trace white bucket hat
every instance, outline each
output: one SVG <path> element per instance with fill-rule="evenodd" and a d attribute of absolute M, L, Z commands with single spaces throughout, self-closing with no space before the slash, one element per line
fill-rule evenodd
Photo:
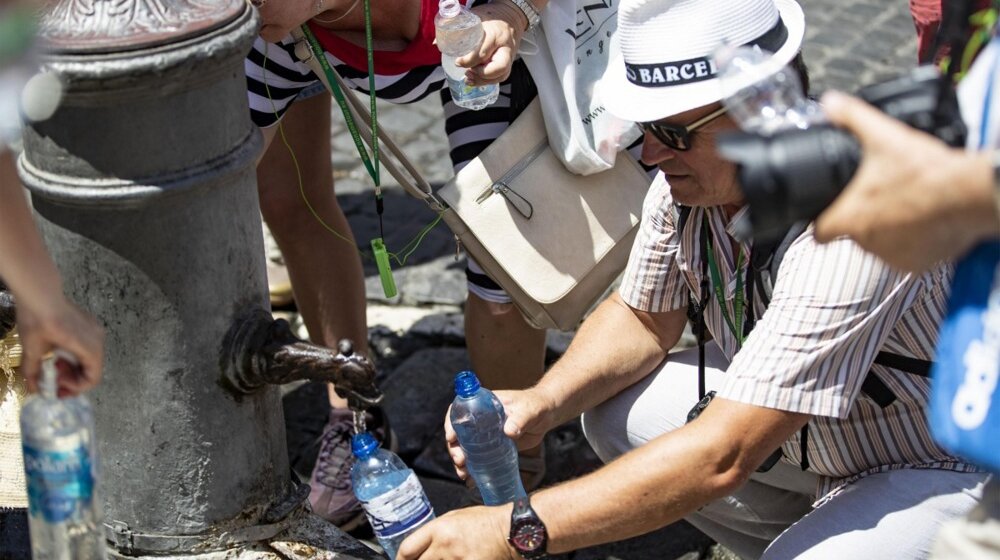
<path fill-rule="evenodd" d="M 793 0 L 623 0 L 619 6 L 617 32 L 620 51 L 610 62 L 598 86 L 600 96 L 609 111 L 620 118 L 637 122 L 654 121 L 722 100 L 723 93 L 713 55 L 722 44 L 754 46 L 773 53 L 774 72 L 787 65 L 800 50 L 804 32 L 804 17 L 800 6 Z"/>

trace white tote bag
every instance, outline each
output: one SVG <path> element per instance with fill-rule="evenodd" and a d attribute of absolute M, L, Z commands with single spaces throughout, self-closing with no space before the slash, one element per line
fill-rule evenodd
<path fill-rule="evenodd" d="M 616 154 L 637 139 L 641 133 L 634 123 L 621 120 L 607 112 L 601 100 L 595 96 L 595 85 L 603 74 L 617 45 L 613 40 L 617 26 L 618 1 L 596 2 L 592 0 L 553 0 L 541 11 L 541 24 L 523 40 L 534 44 L 538 49 L 523 48 L 521 54 L 536 84 L 550 144 L 554 153 L 571 172 L 582 175 L 594 174 L 614 167 Z"/>

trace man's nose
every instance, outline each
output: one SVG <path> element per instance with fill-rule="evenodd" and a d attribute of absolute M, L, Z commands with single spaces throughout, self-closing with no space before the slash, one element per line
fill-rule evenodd
<path fill-rule="evenodd" d="M 662 143 L 658 138 L 649 131 L 645 131 L 644 134 L 640 160 L 647 165 L 656 165 L 672 158 L 676 156 L 676 152 Z"/>

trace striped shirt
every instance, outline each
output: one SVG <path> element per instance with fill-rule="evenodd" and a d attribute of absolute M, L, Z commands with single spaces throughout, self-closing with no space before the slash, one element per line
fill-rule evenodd
<path fill-rule="evenodd" d="M 809 470 L 821 475 L 818 496 L 828 496 L 854 480 L 871 473 L 901 468 L 935 468 L 976 473 L 978 469 L 947 453 L 932 440 L 925 415 L 929 393 L 929 379 L 872 363 L 879 350 L 926 360 L 933 358 L 938 328 L 945 314 L 951 266 L 940 266 L 922 275 L 901 274 L 846 239 L 818 245 L 810 228 L 792 242 L 781 262 L 766 313 L 761 293 L 754 293 L 753 309 L 759 320 L 741 347 L 726 323 L 713 285 L 705 315 L 706 327 L 731 363 L 718 396 L 743 403 L 811 415 L 807 439 Z M 645 201 L 641 226 L 619 291 L 624 301 L 634 308 L 654 313 L 686 308 L 690 294 L 700 302 L 702 222 L 707 220 L 711 243 L 718 264 L 728 316 L 732 318 L 738 276 L 745 279 L 750 243 L 737 244 L 744 254 L 740 271 L 730 224 L 741 218 L 742 209 L 730 221 L 720 207 L 693 208 L 681 234 L 676 231 L 677 213 L 667 184 L 661 173 L 654 182 Z M 898 398 L 884 409 L 859 391 L 868 371 L 873 371 Z M 801 463 L 798 433 L 783 445 L 785 460 Z"/>

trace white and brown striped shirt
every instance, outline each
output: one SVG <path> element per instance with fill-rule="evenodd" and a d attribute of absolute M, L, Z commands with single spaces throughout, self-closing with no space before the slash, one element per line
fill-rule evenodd
<path fill-rule="evenodd" d="M 727 325 L 713 287 L 705 313 L 706 327 L 731 363 L 718 396 L 743 403 L 812 415 L 807 444 L 810 470 L 822 476 L 818 496 L 826 496 L 863 475 L 899 468 L 937 468 L 975 473 L 978 469 L 947 453 L 932 440 L 925 414 L 929 392 L 929 379 L 872 363 L 879 350 L 926 360 L 933 358 L 938 328 L 945 313 L 951 267 L 941 266 L 921 275 L 900 274 L 847 239 L 818 245 L 810 228 L 791 243 L 781 263 L 766 312 L 760 293 L 755 293 L 753 305 L 758 322 L 741 347 Z M 677 214 L 668 186 L 661 173 L 654 182 L 645 201 L 641 225 L 619 292 L 626 303 L 639 310 L 661 312 L 686 308 L 690 293 L 700 302 L 702 221 L 706 220 L 721 276 L 728 314 L 732 318 L 737 275 L 745 279 L 750 244 L 742 244 L 744 268 L 737 272 L 729 221 L 720 207 L 693 208 L 681 234 L 676 231 Z M 868 371 L 873 370 L 898 399 L 884 409 L 859 391 Z M 801 462 L 798 433 L 782 446 L 787 461 Z"/>

